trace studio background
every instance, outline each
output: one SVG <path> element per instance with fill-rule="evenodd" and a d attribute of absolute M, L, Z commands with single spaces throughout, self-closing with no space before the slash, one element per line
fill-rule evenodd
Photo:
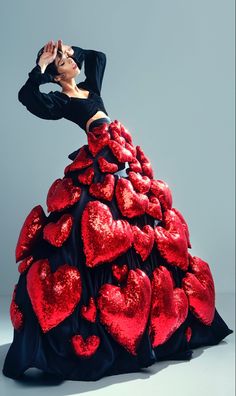
<path fill-rule="evenodd" d="M 233 292 L 235 275 L 234 262 L 235 215 L 234 200 L 234 37 L 234 2 L 230 0 L 180 0 L 118 1 L 104 0 L 87 2 L 78 0 L 66 2 L 41 0 L 37 1 L 5 1 L 1 8 L 1 116 L 0 120 L 1 140 L 1 195 L 1 236 L 0 295 L 10 295 L 19 276 L 18 266 L 15 262 L 15 248 L 20 230 L 26 217 L 33 207 L 40 204 L 46 212 L 46 198 L 48 190 L 54 180 L 63 177 L 65 166 L 71 162 L 66 156 L 87 142 L 84 131 L 68 120 L 51 121 L 40 119 L 33 115 L 18 101 L 17 93 L 28 77 L 28 72 L 34 67 L 37 52 L 47 41 L 61 38 L 65 44 L 106 52 L 107 61 L 102 90 L 104 104 L 112 120 L 118 119 L 130 130 L 135 145 L 140 145 L 151 161 L 156 179 L 162 179 L 168 183 L 173 195 L 173 206 L 181 212 L 188 223 L 192 248 L 188 251 L 209 263 L 214 279 L 217 293 Z M 42 92 L 61 89 L 55 84 L 46 84 L 40 87 Z M 84 79 L 83 69 L 76 82 Z"/>

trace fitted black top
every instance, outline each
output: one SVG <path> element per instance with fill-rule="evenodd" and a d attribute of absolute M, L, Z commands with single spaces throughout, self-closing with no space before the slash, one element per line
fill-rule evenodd
<path fill-rule="evenodd" d="M 57 91 L 51 91 L 48 93 L 43 93 L 38 89 L 41 84 L 54 81 L 48 73 L 41 73 L 41 67 L 37 64 L 28 74 L 28 79 L 18 92 L 18 99 L 30 112 L 38 117 L 45 119 L 54 120 L 65 118 L 74 122 L 86 131 L 86 122 L 99 110 L 108 115 L 101 96 L 101 90 L 103 77 L 106 64 L 106 56 L 103 52 L 81 48 L 81 47 L 72 46 L 74 53 L 72 57 L 80 68 L 84 61 L 84 73 L 87 79 L 77 84 L 78 87 L 89 91 L 89 95 L 87 99 L 83 98 L 70 97 L 64 93 Z"/>

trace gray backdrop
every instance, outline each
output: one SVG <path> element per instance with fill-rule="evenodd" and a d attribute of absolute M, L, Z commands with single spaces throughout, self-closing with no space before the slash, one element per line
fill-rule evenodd
<path fill-rule="evenodd" d="M 102 95 L 111 119 L 119 119 L 132 133 L 134 144 L 141 146 L 150 159 L 157 179 L 165 180 L 170 186 L 173 196 L 173 206 L 180 210 L 189 225 L 192 247 L 189 251 L 209 263 L 214 277 L 217 292 L 234 291 L 234 4 L 233 0 L 154 0 L 144 1 L 128 0 L 124 1 L 104 0 L 90 2 L 71 0 L 67 2 L 22 0 L 5 2 L 1 7 L 1 137 L 1 279 L 0 294 L 11 294 L 19 275 L 15 261 L 15 247 L 21 227 L 30 210 L 36 205 L 41 204 L 46 212 L 46 197 L 48 189 L 56 178 L 63 177 L 64 167 L 70 162 L 67 155 L 87 142 L 85 132 L 67 120 L 51 121 L 39 119 L 27 111 L 17 99 L 17 94 L 35 63 L 36 53 L 47 41 L 61 38 L 65 44 L 100 50 L 107 54 L 107 63 L 103 84 Z M 48 84 L 41 87 L 44 92 L 61 89 L 58 85 Z M 78 78 L 78 83 L 84 76 L 83 72 Z"/>

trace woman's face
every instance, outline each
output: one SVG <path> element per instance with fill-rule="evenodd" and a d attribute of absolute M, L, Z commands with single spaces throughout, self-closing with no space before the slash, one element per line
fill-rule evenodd
<path fill-rule="evenodd" d="M 60 76 L 55 77 L 54 79 L 59 80 L 70 80 L 74 78 L 80 73 L 80 69 L 78 67 L 76 63 L 72 58 L 67 55 L 63 54 L 62 56 L 58 55 L 56 57 L 54 62 Z"/>

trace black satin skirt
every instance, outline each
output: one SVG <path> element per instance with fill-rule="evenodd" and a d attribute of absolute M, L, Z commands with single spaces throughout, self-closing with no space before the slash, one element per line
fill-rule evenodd
<path fill-rule="evenodd" d="M 87 135 L 88 143 L 68 155 L 70 161 L 61 178 L 54 181 L 49 189 L 46 201 L 48 209 L 47 215 L 40 204 L 31 210 L 20 230 L 16 248 L 16 261 L 19 265 L 19 279 L 12 292 L 10 312 L 14 333 L 12 342 L 6 355 L 2 372 L 6 376 L 17 380 L 31 366 L 63 379 L 94 381 L 106 376 L 137 371 L 163 360 L 191 360 L 194 347 L 215 345 L 232 332 L 216 310 L 214 283 L 209 265 L 199 257 L 190 255 L 191 245 L 188 227 L 183 215 L 174 207 L 169 186 L 155 177 L 150 162 L 140 146 L 135 146 L 129 131 L 120 121 L 105 118 L 93 122 Z"/>

